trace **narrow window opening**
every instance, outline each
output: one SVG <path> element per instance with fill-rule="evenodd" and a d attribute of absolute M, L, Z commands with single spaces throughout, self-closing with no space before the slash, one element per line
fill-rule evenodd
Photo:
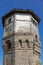
<path fill-rule="evenodd" d="M 11 22 L 11 17 L 8 21 L 9 25 Z"/>
<path fill-rule="evenodd" d="M 7 49 L 11 49 L 11 43 L 9 39 L 7 42 L 6 40 L 6 45 Z"/>
<path fill-rule="evenodd" d="M 35 40 L 38 41 L 37 35 L 35 35 Z"/>
<path fill-rule="evenodd" d="M 30 41 L 26 40 L 27 45 L 29 48 L 29 42 Z"/>
<path fill-rule="evenodd" d="M 34 36 L 37 38 L 37 35 Z"/>
<path fill-rule="evenodd" d="M 37 28 L 37 23 L 35 21 L 35 19 L 34 21 L 32 17 L 31 19 L 31 21 Z"/>
<path fill-rule="evenodd" d="M 19 40 L 20 44 L 21 48 L 22 46 L 22 40 Z"/>
<path fill-rule="evenodd" d="M 11 43 L 9 43 L 8 46 L 9 49 L 11 49 Z"/>

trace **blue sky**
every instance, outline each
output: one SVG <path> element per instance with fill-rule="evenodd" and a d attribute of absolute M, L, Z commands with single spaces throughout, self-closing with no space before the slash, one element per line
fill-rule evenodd
<path fill-rule="evenodd" d="M 39 30 L 41 42 L 42 49 L 41 52 L 41 60 L 43 63 L 43 0 L 0 0 L 0 65 L 3 65 L 3 54 L 2 45 L 2 41 L 4 30 L 2 24 L 2 16 L 14 8 L 29 9 L 30 9 L 34 11 L 40 18 L 41 20 L 39 26 Z"/>

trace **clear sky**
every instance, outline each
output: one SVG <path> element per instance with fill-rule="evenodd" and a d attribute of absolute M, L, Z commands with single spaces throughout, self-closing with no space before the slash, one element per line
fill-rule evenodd
<path fill-rule="evenodd" d="M 3 56 L 2 43 L 3 33 L 4 35 L 4 30 L 2 24 L 2 16 L 14 8 L 29 9 L 30 9 L 34 11 L 40 18 L 41 20 L 39 26 L 39 30 L 41 42 L 42 49 L 41 52 L 41 60 L 43 63 L 43 0 L 0 0 L 0 65 L 3 65 Z"/>

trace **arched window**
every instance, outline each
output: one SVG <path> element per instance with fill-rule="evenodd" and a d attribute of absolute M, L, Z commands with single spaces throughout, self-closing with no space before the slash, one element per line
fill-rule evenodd
<path fill-rule="evenodd" d="M 29 42 L 27 38 L 26 41 L 28 48 L 29 46 Z"/>
<path fill-rule="evenodd" d="M 7 42 L 6 40 L 6 47 L 7 49 L 11 49 L 11 43 L 9 39 Z"/>
<path fill-rule="evenodd" d="M 20 38 L 19 42 L 21 47 L 22 47 L 22 40 Z"/>

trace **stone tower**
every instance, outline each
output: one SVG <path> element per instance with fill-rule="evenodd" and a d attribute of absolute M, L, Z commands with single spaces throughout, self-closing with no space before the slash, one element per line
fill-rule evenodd
<path fill-rule="evenodd" d="M 3 39 L 2 43 L 3 41 L 2 48 L 3 46 L 4 56 L 3 65 L 40 65 L 36 62 L 39 61 L 40 61 L 40 52 L 41 48 L 39 35 L 38 26 L 38 25 L 40 21 L 40 19 L 33 11 L 29 10 L 18 9 L 14 9 L 8 13 L 4 16 L 2 17 L 2 21 L 4 29 L 4 34 Z"/>

